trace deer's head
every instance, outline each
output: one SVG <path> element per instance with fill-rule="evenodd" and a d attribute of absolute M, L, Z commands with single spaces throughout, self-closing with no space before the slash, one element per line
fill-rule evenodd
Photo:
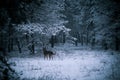
<path fill-rule="evenodd" d="M 43 51 L 46 51 L 46 49 L 47 48 L 43 47 Z"/>

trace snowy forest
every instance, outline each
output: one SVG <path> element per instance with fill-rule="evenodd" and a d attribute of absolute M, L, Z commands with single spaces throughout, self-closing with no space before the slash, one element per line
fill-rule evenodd
<path fill-rule="evenodd" d="M 0 0 L 0 80 L 120 80 L 120 0 Z"/>

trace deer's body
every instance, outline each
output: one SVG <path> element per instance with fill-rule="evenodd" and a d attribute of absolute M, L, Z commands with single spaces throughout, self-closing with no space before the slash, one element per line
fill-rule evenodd
<path fill-rule="evenodd" d="M 43 48 L 44 60 L 45 58 L 51 60 L 49 59 L 53 59 L 53 55 L 56 55 L 51 51 L 47 51 L 46 48 Z"/>

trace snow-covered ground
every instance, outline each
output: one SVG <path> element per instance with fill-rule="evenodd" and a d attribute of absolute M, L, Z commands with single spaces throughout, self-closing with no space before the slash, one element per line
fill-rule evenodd
<path fill-rule="evenodd" d="M 79 48 L 75 48 L 77 49 L 70 49 L 64 50 L 66 49 L 60 50 L 60 49 L 56 51 L 57 55 L 55 55 L 53 60 L 45 60 L 41 57 L 37 56 L 39 57 L 23 58 L 13 57 L 8 61 L 12 62 L 15 62 L 16 64 L 17 65 L 12 67 L 19 73 L 21 73 L 22 71 L 21 79 L 28 80 L 120 80 L 120 55 L 115 52 L 111 51 L 104 51 L 86 50 L 79 50 Z"/>

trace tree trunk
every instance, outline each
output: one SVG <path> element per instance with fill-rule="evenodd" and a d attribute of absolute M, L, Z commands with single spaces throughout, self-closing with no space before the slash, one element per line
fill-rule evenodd
<path fill-rule="evenodd" d="M 11 39 L 9 37 L 8 42 L 8 52 L 11 52 Z"/>
<path fill-rule="evenodd" d="M 108 48 L 108 43 L 107 45 L 106 40 L 102 40 L 102 46 L 104 50 L 107 50 Z"/>
<path fill-rule="evenodd" d="M 115 40 L 115 49 L 116 51 L 119 50 L 119 40 L 116 35 Z"/>
<path fill-rule="evenodd" d="M 78 35 L 78 42 L 82 41 L 80 40 L 81 38 L 79 37 L 81 37 L 79 32 Z"/>
<path fill-rule="evenodd" d="M 5 34 L 1 33 L 0 36 L 0 51 L 2 51 L 5 56 L 7 55 L 6 48 L 6 39 Z"/>
<path fill-rule="evenodd" d="M 33 38 L 31 44 L 31 50 L 32 54 L 35 54 L 35 44 L 34 39 L 34 35 L 32 33 L 31 37 Z"/>
<path fill-rule="evenodd" d="M 78 46 L 78 40 L 75 40 L 75 46 Z"/>
<path fill-rule="evenodd" d="M 92 48 L 95 47 L 95 33 L 94 31 L 92 38 L 91 44 Z"/>
<path fill-rule="evenodd" d="M 20 54 L 21 52 L 22 54 L 22 52 L 19 39 L 17 37 L 16 39 L 17 46 Z"/>
<path fill-rule="evenodd" d="M 81 44 L 83 47 L 83 34 L 81 32 Z"/>
<path fill-rule="evenodd" d="M 11 52 L 13 49 L 13 28 L 12 24 L 9 25 L 8 34 L 8 52 Z"/>
<path fill-rule="evenodd" d="M 89 40 L 88 36 L 89 38 L 89 34 L 87 30 L 86 37 L 86 44 L 87 46 L 89 42 L 88 38 Z"/>
<path fill-rule="evenodd" d="M 67 42 L 66 41 L 66 36 L 64 32 L 63 34 L 63 43 Z"/>
<path fill-rule="evenodd" d="M 29 35 L 27 33 L 25 36 L 26 38 L 26 42 L 29 43 Z"/>
<path fill-rule="evenodd" d="M 13 42 L 13 38 L 11 38 L 11 51 L 13 51 L 13 44 L 14 46 Z"/>
<path fill-rule="evenodd" d="M 32 47 L 31 45 L 32 50 L 32 54 L 35 54 L 35 48 L 34 41 L 32 41 Z"/>
<path fill-rule="evenodd" d="M 115 49 L 116 51 L 119 50 L 119 46 L 120 42 L 119 44 L 119 39 L 117 34 L 119 29 L 116 28 L 115 31 L 116 31 L 115 40 Z"/>
<path fill-rule="evenodd" d="M 54 43 L 55 43 L 53 34 L 50 39 L 50 43 L 52 48 L 54 47 Z"/>

